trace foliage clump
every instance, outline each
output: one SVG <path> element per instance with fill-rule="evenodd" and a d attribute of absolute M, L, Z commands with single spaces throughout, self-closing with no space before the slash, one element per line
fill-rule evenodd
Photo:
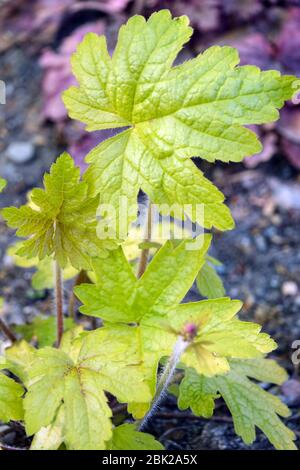
<path fill-rule="evenodd" d="M 234 48 L 213 46 L 192 60 L 173 66 L 173 61 L 193 33 L 187 17 L 173 18 L 167 10 L 152 15 L 147 22 L 142 16 L 134 16 L 120 30 L 118 41 L 112 57 L 108 54 L 104 35 L 87 34 L 72 59 L 72 66 L 79 85 L 64 92 L 64 101 L 70 116 L 85 123 L 89 131 L 119 127 L 120 132 L 96 147 L 87 155 L 88 170 L 81 176 L 70 155 L 63 153 L 44 177 L 44 189 L 34 189 L 28 204 L 21 207 L 3 209 L 3 216 L 23 239 L 16 254 L 34 264 L 44 262 L 43 273 L 54 265 L 54 282 L 49 286 L 49 277 L 43 286 L 56 288 L 57 344 L 52 319 L 36 319 L 33 324 L 17 329 L 27 339 L 14 343 L 0 359 L 0 415 L 1 421 L 24 420 L 27 436 L 33 436 L 31 449 L 161 449 L 163 445 L 142 431 L 162 393 L 172 381 L 175 367 L 180 371 L 177 387 L 179 409 L 190 408 L 194 414 L 208 418 L 213 415 L 215 399 L 222 395 L 232 415 L 236 433 L 249 445 L 255 438 L 255 427 L 260 428 L 277 449 L 294 449 L 295 434 L 280 421 L 290 412 L 280 400 L 251 380 L 281 384 L 287 375 L 274 361 L 264 358 L 277 344 L 255 323 L 241 321 L 238 317 L 242 302 L 225 297 L 224 287 L 214 268 L 219 262 L 208 255 L 212 235 L 198 235 L 197 240 L 169 240 L 162 245 L 146 240 L 142 247 L 139 277 L 133 271 L 134 263 L 126 258 L 124 237 L 111 236 L 111 225 L 128 227 L 137 214 L 137 196 L 141 188 L 162 215 L 172 211 L 175 203 L 182 209 L 182 215 L 208 229 L 228 230 L 234 227 L 233 219 L 221 193 L 192 162 L 191 157 L 197 156 L 210 161 L 237 162 L 261 149 L 257 136 L 245 126 L 276 121 L 279 109 L 295 92 L 300 83 L 292 76 L 282 76 L 276 71 L 263 72 L 252 66 L 239 67 L 238 53 Z M 75 277 L 74 295 L 82 302 L 80 310 L 84 315 L 101 320 L 91 332 L 72 322 L 63 325 L 62 270 L 71 266 Z M 195 302 L 181 303 L 196 278 L 200 292 L 209 299 Z M 113 419 L 114 402 L 110 397 L 127 407 L 126 423 L 116 426 Z M 123 217 L 119 213 L 121 197 L 126 197 L 132 211 Z M 109 204 L 116 217 L 102 213 L 102 204 Z M 99 235 L 104 224 L 110 235 L 102 240 Z M 156 252 L 147 267 L 147 257 L 149 250 Z M 164 372 L 158 381 L 158 367 L 164 367 Z M 199 213 L 195 208 L 198 204 L 204 209 Z M 9 370 L 19 382 L 5 373 Z"/>

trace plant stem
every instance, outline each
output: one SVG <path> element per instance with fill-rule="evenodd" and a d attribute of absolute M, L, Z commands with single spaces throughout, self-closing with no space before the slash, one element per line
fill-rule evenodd
<path fill-rule="evenodd" d="M 179 361 L 181 356 L 187 347 L 191 343 L 185 340 L 182 336 L 179 336 L 174 348 L 173 352 L 168 361 L 161 375 L 157 386 L 155 395 L 152 402 L 150 409 L 141 422 L 139 426 L 139 430 L 142 430 L 148 422 L 163 399 L 166 393 L 168 387 L 171 381 L 177 365 Z"/>
<path fill-rule="evenodd" d="M 152 221 L 152 207 L 150 199 L 148 203 L 147 215 L 147 219 L 145 227 L 145 234 L 144 243 L 149 242 L 151 241 Z M 149 252 L 149 248 L 142 249 L 138 267 L 137 276 L 139 278 L 143 275 L 146 269 L 148 260 Z"/>
<path fill-rule="evenodd" d="M 61 268 L 56 260 L 54 263 L 54 274 L 55 296 L 56 307 L 57 327 L 57 346 L 59 348 L 64 329 L 63 305 L 63 292 L 62 275 Z"/>
<path fill-rule="evenodd" d="M 12 342 L 12 343 L 16 341 L 17 339 L 15 335 L 6 323 L 0 318 L 0 328 L 8 339 Z"/>
<path fill-rule="evenodd" d="M 81 270 L 76 277 L 73 286 L 71 294 L 69 300 L 69 307 L 68 305 L 69 316 L 74 319 L 75 319 L 75 313 L 76 315 L 75 308 L 75 303 L 76 297 L 74 293 L 74 288 L 79 285 L 83 283 L 91 283 L 91 282 L 85 270 Z"/>

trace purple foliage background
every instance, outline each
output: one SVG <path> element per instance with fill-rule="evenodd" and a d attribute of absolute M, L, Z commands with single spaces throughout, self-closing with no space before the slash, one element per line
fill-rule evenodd
<path fill-rule="evenodd" d="M 61 99 L 61 92 L 75 83 L 70 66 L 70 57 L 85 34 L 89 31 L 107 35 L 111 52 L 116 42 L 118 28 L 130 16 L 136 12 L 147 16 L 157 9 L 169 8 L 175 16 L 186 14 L 190 19 L 195 31 L 190 43 L 181 55 L 183 60 L 199 53 L 211 44 L 230 44 L 239 49 L 242 64 L 252 64 L 264 69 L 277 69 L 284 73 L 292 73 L 300 76 L 300 2 L 295 1 L 223 0 L 105 0 L 92 1 L 52 0 L 40 0 L 24 1 L 16 0 L 4 3 L 0 13 L 0 25 L 5 35 L 0 48 L 9 47 L 10 43 L 23 43 L 29 41 L 32 51 L 37 55 L 39 64 L 43 71 L 41 91 L 42 95 L 42 116 L 44 121 L 57 127 L 60 135 L 76 162 L 84 167 L 83 159 L 86 153 L 99 142 L 111 134 L 111 132 L 103 132 L 86 133 L 82 124 L 69 121 Z M 295 168 L 300 169 L 300 105 L 287 104 L 278 122 L 268 126 L 251 126 L 260 137 L 264 147 L 261 153 L 245 160 L 245 166 L 253 167 L 279 153 L 285 156 Z"/>

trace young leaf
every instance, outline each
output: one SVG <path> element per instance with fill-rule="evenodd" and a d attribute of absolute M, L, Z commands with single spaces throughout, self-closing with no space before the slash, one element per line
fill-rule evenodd
<path fill-rule="evenodd" d="M 241 302 L 222 299 L 182 304 L 178 305 L 192 284 L 195 277 L 205 260 L 206 252 L 209 246 L 210 237 L 204 235 L 202 248 L 198 250 L 187 250 L 187 244 L 191 241 L 182 241 L 174 247 L 170 240 L 159 250 L 140 279 L 136 279 L 121 249 L 112 251 L 107 259 L 94 262 L 96 285 L 82 285 L 76 288 L 76 294 L 83 303 L 80 311 L 85 314 L 99 317 L 103 319 L 107 328 L 117 335 L 117 327 L 118 323 L 131 342 L 136 344 L 140 354 L 141 369 L 146 377 L 152 393 L 155 391 L 157 366 L 160 359 L 171 354 L 179 335 L 184 335 L 184 329 L 187 324 L 195 324 L 198 332 L 182 357 L 182 362 L 189 367 L 195 367 L 197 371 L 209 376 L 227 371 L 229 367 L 227 357 L 256 357 L 275 348 L 275 343 L 265 334 L 260 334 L 261 327 L 253 323 L 242 322 L 233 318 L 241 306 Z M 148 409 L 145 404 L 137 407 L 130 403 L 129 410 L 139 417 Z"/>
<path fill-rule="evenodd" d="M 64 424 L 65 420 L 64 407 L 65 406 L 61 405 L 53 422 L 47 427 L 43 427 L 36 433 L 34 437 L 31 445 L 30 450 L 57 450 L 61 445 L 64 441 Z"/>
<path fill-rule="evenodd" d="M 22 335 L 26 341 L 30 342 L 34 337 L 38 342 L 40 348 L 47 346 L 52 346 L 56 340 L 56 317 L 50 317 L 46 318 L 42 316 L 36 316 L 33 320 L 31 324 L 18 325 L 14 328 L 16 332 Z M 70 318 L 66 318 L 64 324 L 66 331 L 74 326 L 74 321 Z"/>
<path fill-rule="evenodd" d="M 222 280 L 213 266 L 207 261 L 201 269 L 197 276 L 196 281 L 198 289 L 201 295 L 210 299 L 223 297 L 225 294 L 225 289 Z"/>
<path fill-rule="evenodd" d="M 186 366 L 194 368 L 197 372 L 206 376 L 211 376 L 227 372 L 230 368 L 227 358 L 252 358 L 259 357 L 271 351 L 276 348 L 276 343 L 265 333 L 261 333 L 261 326 L 255 323 L 247 322 L 242 322 L 235 317 L 242 305 L 240 301 L 221 298 L 222 299 L 206 300 L 197 302 L 181 304 L 168 314 L 170 323 L 173 328 L 178 331 L 182 331 L 184 325 L 197 325 L 198 331 L 192 343 L 183 355 L 181 360 Z"/>
<path fill-rule="evenodd" d="M 164 448 L 152 435 L 145 433 L 137 431 L 135 424 L 124 424 L 117 427 L 113 430 L 113 436 L 107 447 L 110 450 L 163 450 Z"/>
<path fill-rule="evenodd" d="M 79 310 L 85 314 L 102 318 L 106 323 L 106 327 L 113 331 L 122 326 L 116 326 L 121 322 L 124 333 L 139 347 L 141 368 L 146 376 L 152 393 L 154 393 L 158 363 L 161 357 L 170 354 L 176 340 L 176 335 L 170 331 L 167 321 L 167 312 L 180 302 L 191 286 L 197 273 L 202 265 L 211 239 L 208 234 L 198 239 L 201 247 L 196 250 L 188 250 L 187 247 L 191 240 L 183 240 L 176 246 L 170 241 L 166 242 L 153 259 L 142 277 L 138 281 L 133 273 L 131 266 L 125 257 L 122 248 L 110 252 L 109 256 L 104 260 L 95 260 L 93 264 L 97 284 L 83 284 L 75 289 L 75 293 L 84 304 Z M 134 326 L 125 326 L 126 322 Z"/>
<path fill-rule="evenodd" d="M 22 397 L 24 393 L 23 387 L 12 379 L 6 376 L 4 373 L 0 372 L 0 420 L 4 422 L 8 422 L 12 420 L 19 420 L 23 419 L 23 402 Z M 8 364 L 3 357 L 0 357 L 0 370 L 8 368 Z"/>
<path fill-rule="evenodd" d="M 80 87 L 72 87 L 64 93 L 63 99 L 70 116 L 85 123 L 89 131 L 128 126 L 129 128 L 94 148 L 87 157 L 87 162 L 92 164 L 87 174 L 94 194 L 101 192 L 100 203 L 111 203 L 118 210 L 121 196 L 126 196 L 130 206 L 134 206 L 139 188 L 143 189 L 155 204 L 204 204 L 204 221 L 191 210 L 185 208 L 187 214 L 207 228 L 214 226 L 222 230 L 231 229 L 234 225 L 228 209 L 223 203 L 224 197 L 203 175 L 188 158 L 198 156 L 212 162 L 218 159 L 224 161 L 241 161 L 244 157 L 260 151 L 261 146 L 255 134 L 243 126 L 271 122 L 278 119 L 278 108 L 295 93 L 298 83 L 293 76 L 282 76 L 276 71 L 262 72 L 254 66 L 237 67 L 239 60 L 237 51 L 230 47 L 213 46 L 194 59 L 172 68 L 175 57 L 193 33 L 186 16 L 172 19 L 170 11 L 162 10 L 152 15 L 147 22 L 142 16 L 133 16 L 120 30 L 117 45 L 112 57 L 108 55 L 105 38 L 91 33 L 86 36 L 72 59 L 73 72 Z"/>
<path fill-rule="evenodd" d="M 208 418 L 212 416 L 214 408 L 214 399 L 220 394 L 225 401 L 233 417 L 235 432 L 249 445 L 256 439 L 255 426 L 263 431 L 275 448 L 279 449 L 290 450 L 296 449 L 294 442 L 295 437 L 293 432 L 284 425 L 278 416 L 286 417 L 290 414 L 288 408 L 275 396 L 267 392 L 249 379 L 252 378 L 257 380 L 280 384 L 285 381 L 287 377 L 285 371 L 272 360 L 260 358 L 252 360 L 230 360 L 230 371 L 224 375 L 219 375 L 209 378 L 198 374 L 192 369 L 187 369 L 185 376 L 180 385 L 180 393 L 178 403 L 180 410 L 190 407 L 194 414 Z"/>
<path fill-rule="evenodd" d="M 26 432 L 31 435 L 52 424 L 63 401 L 64 403 L 64 437 L 67 447 L 72 450 L 88 449 L 93 450 L 105 449 L 105 442 L 110 440 L 112 435 L 111 413 L 104 391 L 108 391 L 116 396 L 120 402 L 126 402 L 131 400 L 148 401 L 150 396 L 148 388 L 145 384 L 138 367 L 139 359 L 136 347 L 122 331 L 111 332 L 104 327 L 80 338 L 75 338 L 75 347 L 69 340 L 63 341 L 61 350 L 45 348 L 38 351 L 30 367 L 29 376 L 28 392 L 24 400 Z"/>
<path fill-rule="evenodd" d="M 36 349 L 24 340 L 20 341 L 15 343 L 10 347 L 5 350 L 5 355 L 7 363 L 7 368 L 22 381 L 25 386 L 28 382 L 28 371 L 36 353 Z"/>
<path fill-rule="evenodd" d="M 29 259 L 36 257 L 42 259 L 53 254 L 62 267 L 66 266 L 68 261 L 77 269 L 90 267 L 89 256 L 104 256 L 104 242 L 96 237 L 96 218 L 95 214 L 98 203 L 98 197 L 93 198 L 87 197 L 88 189 L 87 181 L 80 181 L 80 170 L 75 166 L 72 158 L 67 153 L 63 153 L 51 167 L 50 173 L 44 176 L 44 189 L 33 189 L 31 197 L 34 208 L 29 205 L 25 205 L 18 208 L 12 207 L 3 209 L 2 213 L 9 226 L 17 229 L 17 235 L 30 238 L 22 243 L 22 247 L 16 253 Z"/>

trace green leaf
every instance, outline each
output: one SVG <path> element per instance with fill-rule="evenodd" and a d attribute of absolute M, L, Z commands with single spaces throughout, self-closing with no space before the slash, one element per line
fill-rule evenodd
<path fill-rule="evenodd" d="M 7 184 L 6 180 L 1 177 L 0 178 L 0 193 L 4 190 Z"/>
<path fill-rule="evenodd" d="M 197 250 L 187 250 L 190 240 L 183 241 L 178 244 L 168 241 L 157 253 L 140 279 L 136 279 L 121 249 L 115 250 L 104 260 L 94 261 L 96 284 L 81 285 L 75 289 L 76 294 L 83 304 L 79 311 L 85 314 L 102 318 L 106 326 L 117 337 L 121 329 L 132 343 L 138 346 L 141 368 L 153 395 L 155 388 L 158 362 L 164 356 L 169 356 L 173 351 L 178 337 L 184 335 L 184 329 L 187 324 L 195 324 L 198 333 L 182 357 L 182 362 L 189 367 L 195 367 L 198 372 L 210 376 L 227 371 L 229 367 L 227 358 L 234 357 L 246 358 L 259 356 L 275 348 L 275 344 L 268 335 L 260 333 L 261 327 L 253 323 L 242 322 L 234 318 L 241 307 L 240 301 L 224 299 L 179 304 L 191 286 L 196 275 L 203 264 L 210 241 L 210 235 L 198 239 L 202 241 L 202 247 Z M 142 405 L 129 403 L 129 410 L 137 417 L 141 417 L 147 410 L 147 403 Z"/>
<path fill-rule="evenodd" d="M 215 399 L 219 397 L 219 394 L 214 389 L 210 389 L 207 385 L 208 381 L 214 379 L 208 379 L 206 376 L 197 374 L 193 369 L 187 369 L 184 378 L 179 387 L 178 406 L 180 410 L 184 410 L 190 408 L 194 415 L 209 418 L 213 415 L 215 404 Z"/>
<path fill-rule="evenodd" d="M 271 351 L 276 348 L 276 344 L 267 333 L 261 333 L 261 326 L 255 323 L 247 322 L 242 322 L 235 317 L 242 305 L 240 301 L 221 298 L 222 299 L 206 300 L 198 302 L 181 304 L 168 313 L 170 323 L 173 328 L 179 332 L 183 330 L 185 324 L 194 324 L 198 329 L 197 333 L 192 343 L 183 354 L 181 359 L 184 364 L 189 367 L 195 368 L 197 372 L 206 376 L 211 376 L 222 373 L 227 372 L 229 368 L 228 358 L 252 358 L 259 357 Z"/>
<path fill-rule="evenodd" d="M 72 59 L 73 72 L 79 85 L 64 92 L 63 99 L 70 116 L 85 123 L 89 131 L 129 126 L 129 128 L 99 145 L 88 154 L 87 162 L 92 164 L 87 173 L 92 194 L 100 194 L 100 204 L 112 204 L 117 211 L 120 206 L 120 198 L 125 196 L 132 209 L 136 208 L 136 199 L 140 187 L 148 194 L 152 202 L 169 206 L 176 203 L 184 207 L 187 215 L 207 228 L 214 226 L 221 230 L 232 229 L 234 224 L 228 209 L 223 203 L 224 196 L 196 167 L 188 157 L 198 156 L 212 162 L 218 159 L 224 161 L 240 161 L 246 156 L 259 152 L 262 148 L 255 134 L 243 126 L 271 122 L 278 119 L 278 109 L 294 94 L 299 84 L 293 76 L 282 76 L 276 71 L 261 72 L 256 66 L 237 67 L 239 60 L 237 51 L 230 47 L 211 47 L 197 57 L 173 68 L 174 59 L 193 33 L 186 16 L 172 19 L 169 10 L 162 10 L 151 15 L 147 23 L 142 16 L 134 16 L 120 29 L 118 41 L 112 57 L 108 55 L 105 38 L 91 33 L 87 34 Z M 195 213 L 195 204 L 204 205 L 204 215 Z M 134 211 L 128 219 L 134 218 Z M 194 207 L 185 207 L 191 203 Z"/>
<path fill-rule="evenodd" d="M 52 423 L 48 427 L 43 427 L 36 433 L 34 437 L 31 445 L 30 450 L 57 450 L 61 445 L 64 441 L 64 424 L 65 420 L 64 409 L 63 405 L 58 409 L 57 415 Z"/>
<path fill-rule="evenodd" d="M 203 297 L 207 297 L 208 299 L 219 298 L 225 296 L 225 289 L 222 280 L 218 274 L 213 266 L 207 262 L 206 262 L 200 271 L 196 279 L 197 286 L 200 293 Z"/>
<path fill-rule="evenodd" d="M 110 450 L 163 450 L 164 448 L 153 436 L 147 433 L 139 432 L 136 430 L 136 426 L 133 424 L 124 424 L 117 427 L 113 430 L 113 436 L 107 447 Z"/>
<path fill-rule="evenodd" d="M 19 420 L 23 419 L 23 402 L 22 397 L 24 393 L 23 387 L 12 379 L 8 377 L 3 373 L 0 372 L 0 420 L 4 422 L 8 422 L 12 420 Z M 8 363 L 4 360 L 3 356 L 0 361 L 0 370 L 8 368 Z"/>
<path fill-rule="evenodd" d="M 122 248 L 110 252 L 109 256 L 104 260 L 95 260 L 93 264 L 97 284 L 83 284 L 74 289 L 76 294 L 83 304 L 80 310 L 83 314 L 99 317 L 105 320 L 106 328 L 109 328 L 116 337 L 121 330 L 139 350 L 140 368 L 146 379 L 152 394 L 154 394 L 156 382 L 158 364 L 161 357 L 171 354 L 173 348 L 176 341 L 176 336 L 170 329 L 167 320 L 167 312 L 185 296 L 191 286 L 196 275 L 204 261 L 205 254 L 209 246 L 211 238 L 208 234 L 198 240 L 200 248 L 196 250 L 187 250 L 191 240 L 185 240 L 176 245 L 169 241 L 160 249 L 151 262 L 143 276 L 138 281 L 133 273 L 131 266 L 125 257 Z M 145 414 L 149 405 L 144 403 L 136 409 L 135 405 L 130 404 L 130 410 L 136 417 Z"/>
<path fill-rule="evenodd" d="M 154 257 L 141 279 L 137 280 L 128 261 L 125 257 L 122 249 L 113 250 L 106 259 L 93 261 L 93 267 L 96 278 L 96 284 L 84 284 L 75 288 L 76 294 L 84 304 L 80 309 L 81 313 L 99 317 L 110 322 L 138 322 L 147 314 L 159 312 L 163 313 L 175 303 L 179 303 L 191 286 L 197 273 L 204 261 L 204 257 L 212 238 L 208 235 L 199 238 L 200 249 L 188 251 L 187 246 L 192 240 L 185 240 L 175 247 L 171 241 L 167 241 Z"/>
<path fill-rule="evenodd" d="M 10 347 L 5 349 L 5 355 L 7 362 L 7 368 L 15 375 L 20 378 L 23 383 L 27 386 L 28 380 L 28 371 L 30 367 L 35 355 L 36 349 L 24 340 L 16 342 Z"/>
<path fill-rule="evenodd" d="M 30 368 L 29 377 L 28 392 L 24 400 L 26 432 L 31 435 L 52 424 L 63 401 L 64 404 L 64 439 L 68 448 L 72 450 L 96 450 L 105 449 L 105 442 L 110 440 L 112 435 L 111 411 L 107 403 L 106 391 L 116 396 L 120 402 L 134 400 L 142 402 L 149 400 L 150 394 L 138 367 L 139 360 L 136 347 L 122 330 L 118 331 L 111 331 L 105 328 L 101 328 L 84 336 L 80 339 L 76 334 L 74 340 L 78 344 L 74 349 L 69 339 L 63 343 L 63 348 L 69 351 L 70 355 L 63 350 L 59 350 L 47 347 L 38 351 Z"/>
<path fill-rule="evenodd" d="M 44 176 L 44 189 L 33 189 L 31 197 L 32 205 L 24 205 L 19 208 L 12 207 L 3 209 L 2 213 L 9 226 L 17 229 L 17 235 L 23 237 L 30 237 L 22 245 L 17 254 L 25 257 L 42 259 L 53 254 L 61 267 L 65 267 L 69 261 L 76 269 L 90 268 L 90 256 L 104 256 L 106 243 L 96 237 L 96 210 L 98 203 L 98 197 L 92 198 L 88 197 L 88 184 L 84 181 L 80 181 L 80 169 L 75 167 L 73 159 L 67 153 L 63 153 L 51 167 L 50 173 Z"/>
<path fill-rule="evenodd" d="M 279 384 L 285 381 L 287 377 L 285 371 L 272 360 L 260 358 L 252 360 L 230 360 L 230 371 L 224 375 L 220 375 L 210 378 L 199 375 L 192 369 L 186 370 L 186 374 L 180 386 L 180 393 L 178 404 L 180 409 L 191 408 L 194 414 L 208 418 L 213 415 L 214 400 L 219 394 L 223 397 L 233 417 L 235 431 L 248 446 L 255 440 L 256 434 L 255 429 L 256 425 L 264 433 L 275 448 L 282 450 L 291 450 L 296 449 L 294 442 L 295 437 L 294 433 L 284 425 L 278 416 L 287 417 L 290 413 L 287 407 L 277 397 L 266 391 L 248 378 Z"/>
<path fill-rule="evenodd" d="M 55 343 L 56 339 L 56 317 L 50 317 L 46 318 L 42 316 L 36 316 L 33 320 L 31 324 L 18 325 L 15 327 L 15 331 L 23 336 L 26 341 L 30 342 L 34 337 L 38 342 L 40 348 L 47 346 L 51 346 Z M 70 318 L 66 318 L 64 322 L 65 330 L 71 329 L 74 325 L 74 321 Z"/>
<path fill-rule="evenodd" d="M 222 264 L 219 260 L 215 258 L 210 255 L 207 255 L 206 258 L 207 261 L 214 266 L 222 266 Z"/>

